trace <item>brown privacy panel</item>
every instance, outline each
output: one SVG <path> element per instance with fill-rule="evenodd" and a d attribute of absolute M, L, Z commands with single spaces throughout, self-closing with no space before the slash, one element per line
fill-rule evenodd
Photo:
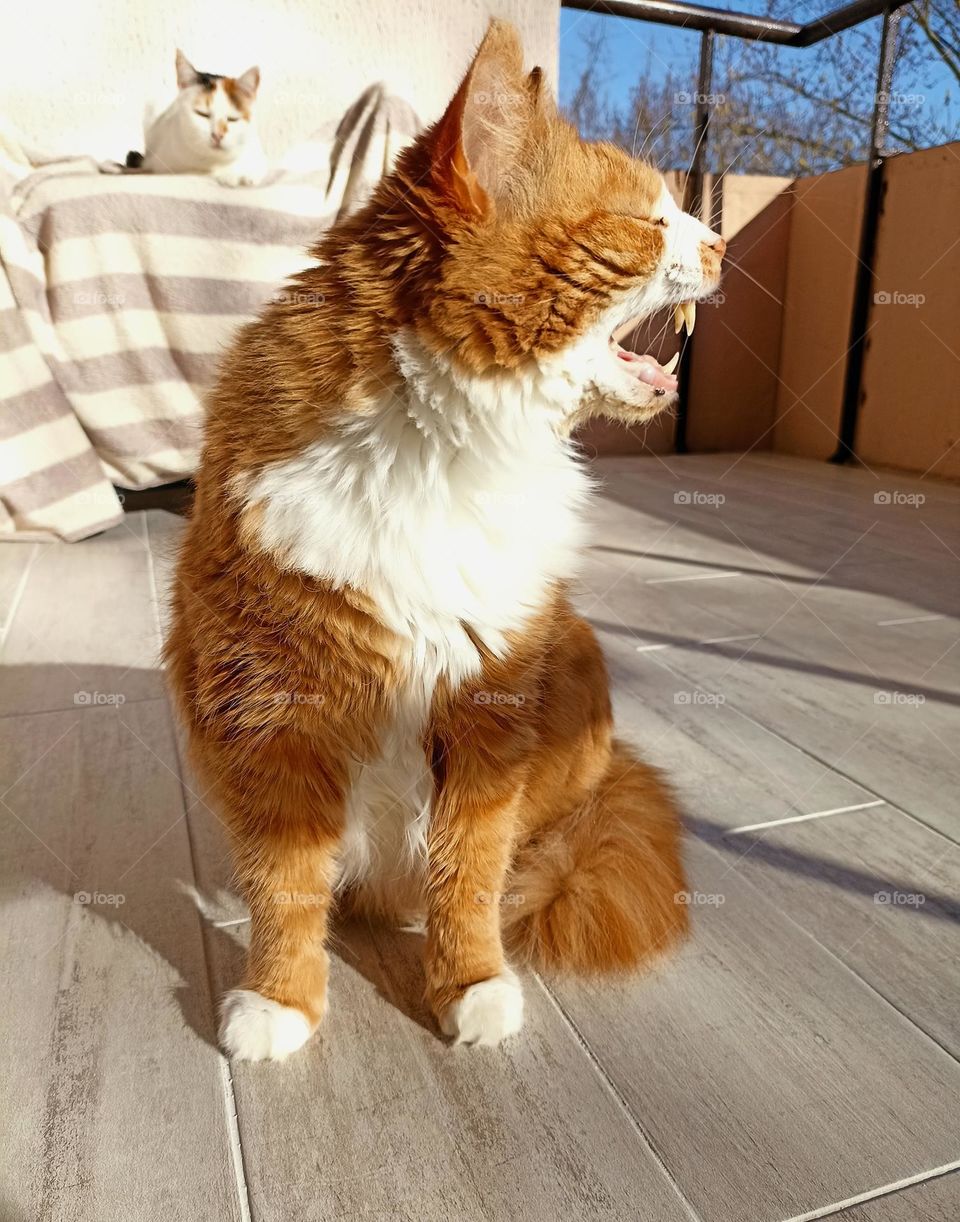
<path fill-rule="evenodd" d="M 720 177 L 714 190 L 721 215 L 720 233 L 728 242 L 739 234 L 775 200 L 793 184 L 793 178 L 759 175 L 726 175 Z M 708 183 L 712 176 L 708 176 Z"/>
<path fill-rule="evenodd" d="M 699 304 L 690 372 L 687 430 L 687 446 L 693 451 L 771 449 L 777 392 L 777 372 L 780 355 L 782 305 L 791 225 L 791 191 L 785 188 L 787 180 L 750 177 L 726 179 L 723 186 L 722 231 L 730 234 L 723 282 L 714 297 Z"/>
<path fill-rule="evenodd" d="M 870 315 L 856 443 L 857 452 L 865 462 L 944 476 L 960 477 L 960 307 L 960 277 L 957 273 L 960 208 L 960 145 L 956 144 L 891 158 L 885 163 L 885 189 L 874 264 L 874 295 Z"/>
<path fill-rule="evenodd" d="M 674 416 L 670 413 L 663 413 L 646 424 L 625 426 L 605 419 L 595 419 L 590 421 L 577 432 L 576 439 L 587 456 L 654 453 L 665 454 L 674 452 Z"/>
<path fill-rule="evenodd" d="M 865 185 L 865 166 L 856 166 L 828 174 L 797 180 L 791 192 L 793 201 L 787 264 L 773 448 L 779 452 L 826 459 L 835 451 L 837 443 Z"/>

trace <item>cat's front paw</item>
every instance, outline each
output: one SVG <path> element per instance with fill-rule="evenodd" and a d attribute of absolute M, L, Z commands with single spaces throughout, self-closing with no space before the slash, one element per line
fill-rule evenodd
<path fill-rule="evenodd" d="M 251 990 L 237 989 L 227 993 L 222 1001 L 219 1035 L 221 1045 L 226 1053 L 235 1059 L 252 1061 L 267 1060 L 282 1060 L 302 1046 L 313 1032 L 315 1026 L 302 1011 L 279 1003 Z"/>
<path fill-rule="evenodd" d="M 217 182 L 228 187 L 247 187 L 259 185 L 259 179 L 249 174 L 239 173 L 225 172 L 214 176 Z"/>
<path fill-rule="evenodd" d="M 506 965 L 499 975 L 469 986 L 458 999 L 449 1005 L 439 1019 L 443 1034 L 453 1037 L 454 1043 L 481 1046 L 494 1046 L 520 1031 L 523 1023 L 523 994 L 515 973 Z"/>

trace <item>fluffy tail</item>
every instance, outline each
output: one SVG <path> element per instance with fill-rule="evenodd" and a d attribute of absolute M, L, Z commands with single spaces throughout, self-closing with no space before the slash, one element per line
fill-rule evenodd
<path fill-rule="evenodd" d="M 608 771 L 587 802 L 520 848 L 510 877 L 509 894 L 516 902 L 504 905 L 502 914 L 506 946 L 514 956 L 538 968 L 588 975 L 633 970 L 658 958 L 687 934 L 686 884 L 680 857 L 680 817 L 671 794 L 655 770 L 637 760 L 623 744 L 615 743 Z"/>

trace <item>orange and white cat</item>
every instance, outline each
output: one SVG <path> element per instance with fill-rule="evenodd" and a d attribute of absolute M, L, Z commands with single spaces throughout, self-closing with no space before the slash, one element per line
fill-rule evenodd
<path fill-rule="evenodd" d="M 645 421 L 673 401 L 676 379 L 652 358 L 626 354 L 614 338 L 628 321 L 673 306 L 684 316 L 718 281 L 724 242 L 674 204 L 658 173 L 608 145 L 584 143 L 559 116 L 538 69 L 526 74 L 514 29 L 494 22 L 445 115 L 407 150 L 365 208 L 332 228 L 314 251 L 318 261 L 238 337 L 211 397 L 195 507 L 181 553 L 168 655 L 170 674 L 198 762 L 213 785 L 234 838 L 237 873 L 250 907 L 252 932 L 246 980 L 223 1000 L 221 1041 L 232 1056 L 280 1059 L 307 1041 L 327 1008 L 326 924 L 334 908 L 424 924 L 426 993 L 442 1031 L 459 1042 L 493 1045 L 521 1028 L 524 996 L 510 961 L 592 974 L 633 969 L 666 951 L 686 930 L 678 812 L 660 776 L 613 736 L 607 674 L 593 631 L 572 609 L 567 592 L 585 537 L 583 510 L 592 488 L 569 432 L 591 414 Z"/>

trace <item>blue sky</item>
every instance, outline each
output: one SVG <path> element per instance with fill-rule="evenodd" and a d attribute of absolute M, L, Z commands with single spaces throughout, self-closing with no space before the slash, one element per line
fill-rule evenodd
<path fill-rule="evenodd" d="M 661 79 L 672 66 L 675 78 L 688 70 L 695 71 L 701 36 L 696 32 L 636 20 L 564 8 L 561 12 L 559 89 L 561 104 L 567 103 L 576 86 L 585 58 L 585 36 L 601 30 L 606 36 L 607 93 L 609 102 L 615 105 L 625 102 L 633 85 L 643 72 Z M 955 84 L 946 69 L 931 52 L 929 72 L 923 82 L 908 80 L 906 72 L 898 71 L 894 83 L 894 89 L 907 96 L 922 93 L 932 114 L 944 115 L 944 94 L 950 88 L 954 123 L 960 116 L 960 105 Z M 840 0 L 809 0 L 806 4 L 787 4 L 785 11 L 807 13 L 811 16 L 839 7 Z M 814 65 L 818 49 L 797 50 L 783 47 L 778 53 L 786 59 Z M 862 31 L 870 31 L 875 39 L 879 38 L 880 19 L 876 18 L 839 37 L 862 38 Z M 869 74 L 864 81 L 864 107 L 868 111 L 874 86 L 875 59 L 871 57 Z M 765 8 L 761 0 L 737 0 L 730 5 L 740 11 L 759 13 Z"/>
<path fill-rule="evenodd" d="M 687 62 L 698 54 L 699 37 L 697 33 L 621 17 L 615 17 L 565 8 L 561 10 L 560 35 L 560 65 L 559 78 L 561 103 L 565 104 L 576 85 L 584 60 L 584 38 L 598 31 L 605 32 L 610 71 L 607 83 L 611 102 L 624 100 L 640 72 L 649 67 L 658 76 L 666 75 L 667 65 Z"/>

